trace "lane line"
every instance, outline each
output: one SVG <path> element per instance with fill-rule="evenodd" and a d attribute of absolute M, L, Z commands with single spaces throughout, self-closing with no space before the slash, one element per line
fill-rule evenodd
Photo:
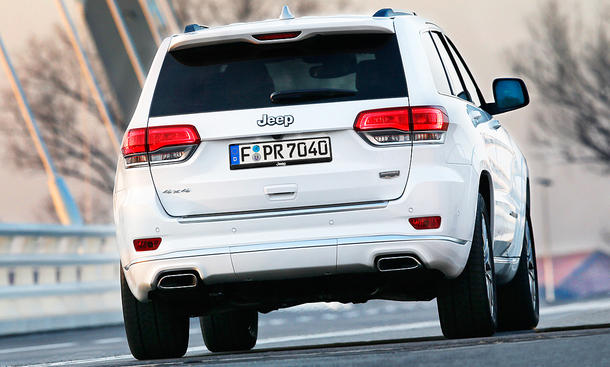
<path fill-rule="evenodd" d="M 109 338 L 99 339 L 92 342 L 95 344 L 102 345 L 107 344 L 118 343 L 122 343 L 127 341 L 126 338 L 122 337 L 112 337 L 114 338 Z"/>
<path fill-rule="evenodd" d="M 313 339 L 329 338 L 360 335 L 365 334 L 370 334 L 394 331 L 398 331 L 419 329 L 440 327 L 439 321 L 425 321 L 423 322 L 409 323 L 393 325 L 375 327 L 356 329 L 337 331 L 322 333 L 298 335 L 268 338 L 257 341 L 257 345 L 262 344 L 268 344 L 293 341 L 297 341 Z"/>
<path fill-rule="evenodd" d="M 567 313 L 581 311 L 586 311 L 606 309 L 610 309 L 610 299 L 604 299 L 606 300 L 593 301 L 582 303 L 576 303 L 561 305 L 546 307 L 540 309 L 540 315 L 549 315 L 561 313 Z"/>
<path fill-rule="evenodd" d="M 74 347 L 78 344 L 74 342 L 67 343 L 62 343 L 42 345 L 22 347 L 11 348 L 5 349 L 0 350 L 0 354 L 18 353 L 42 350 L 58 349 L 63 348 L 69 348 Z"/>
<path fill-rule="evenodd" d="M 44 363 L 32 365 L 26 365 L 29 367 L 56 367 L 77 365 L 93 363 L 97 363 L 115 361 L 125 360 L 132 359 L 136 361 L 130 354 L 128 355 L 122 355 L 106 357 L 94 358 L 85 359 L 79 360 L 75 360 L 54 362 Z"/>

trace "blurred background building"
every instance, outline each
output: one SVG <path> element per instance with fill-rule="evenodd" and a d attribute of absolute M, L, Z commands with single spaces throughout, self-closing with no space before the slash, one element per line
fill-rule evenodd
<path fill-rule="evenodd" d="M 112 223 L 112 191 L 119 141 L 134 109 L 146 74 L 161 39 L 182 30 L 189 23 L 216 25 L 278 17 L 282 4 L 288 4 L 296 15 L 373 14 L 378 8 L 387 7 L 410 10 L 441 25 L 456 44 L 468 63 L 487 100 L 492 100 L 491 85 L 495 77 L 519 76 L 524 78 L 530 89 L 531 103 L 527 108 L 498 116 L 528 158 L 531 179 L 533 222 L 539 256 L 557 255 L 556 272 L 550 272 L 548 263 L 541 264 L 541 277 L 561 288 L 563 282 L 580 285 L 570 274 L 592 268 L 600 269 L 602 278 L 608 279 L 610 244 L 610 30 L 610 4 L 609 0 L 567 1 L 536 0 L 490 1 L 483 0 L 435 1 L 294 0 L 23 0 L 0 2 L 0 35 L 11 59 L 59 175 L 63 177 L 86 225 Z M 0 73 L 0 155 L 3 163 L 0 175 L 0 222 L 8 228 L 15 223 L 59 223 L 40 158 L 36 151 L 6 74 Z M 599 292 L 609 292 L 608 282 Z M 83 50 L 80 54 L 74 36 Z M 579 294 L 566 289 L 565 294 Z"/>

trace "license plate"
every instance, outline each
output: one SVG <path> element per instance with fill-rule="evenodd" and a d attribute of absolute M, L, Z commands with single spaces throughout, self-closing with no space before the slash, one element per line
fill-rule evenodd
<path fill-rule="evenodd" d="M 229 145 L 230 169 L 238 169 L 260 167 L 281 166 L 325 162 L 330 162 L 332 159 L 330 137 L 322 137 L 318 138 L 302 139 L 276 141 L 271 141 L 243 144 Z"/>

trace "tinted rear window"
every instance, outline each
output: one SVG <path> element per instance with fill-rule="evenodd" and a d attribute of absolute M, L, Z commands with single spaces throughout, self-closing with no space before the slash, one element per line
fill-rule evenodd
<path fill-rule="evenodd" d="M 332 102 L 355 100 L 400 97 L 407 96 L 406 82 L 395 35 L 379 34 L 350 34 L 352 35 L 316 36 L 302 41 L 267 45 L 258 45 L 247 43 L 233 43 L 198 47 L 170 52 L 166 55 L 155 90 L 150 112 L 150 116 L 174 115 L 279 106 L 271 102 L 270 95 L 275 92 L 312 89 L 339 89 L 354 92 L 349 95 L 324 100 L 291 102 L 287 104 Z"/>

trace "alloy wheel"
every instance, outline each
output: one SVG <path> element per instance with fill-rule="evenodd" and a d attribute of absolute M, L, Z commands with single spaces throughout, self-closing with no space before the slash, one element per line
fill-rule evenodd
<path fill-rule="evenodd" d="M 495 305 L 495 291 L 493 275 L 493 269 L 489 238 L 488 235 L 486 222 L 484 217 L 482 217 L 482 230 L 484 253 L 484 257 L 485 279 L 487 294 L 489 305 L 491 318 L 494 320 L 496 319 Z"/>

